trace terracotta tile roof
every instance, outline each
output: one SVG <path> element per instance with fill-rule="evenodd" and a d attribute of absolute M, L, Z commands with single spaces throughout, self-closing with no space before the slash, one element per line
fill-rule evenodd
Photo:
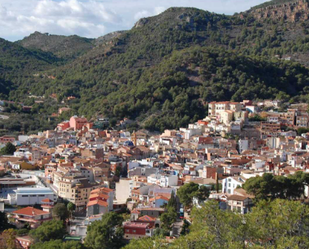
<path fill-rule="evenodd" d="M 93 201 L 89 201 L 87 205 L 87 207 L 91 206 L 96 205 L 107 207 L 108 205 L 109 204 L 105 201 L 101 200 L 95 200 Z"/>
<path fill-rule="evenodd" d="M 138 221 L 150 221 L 151 222 L 156 221 L 156 218 L 151 217 L 147 215 L 146 215 L 144 216 L 143 216 L 139 218 L 138 217 Z"/>
<path fill-rule="evenodd" d="M 31 207 L 25 207 L 27 208 L 23 208 L 12 212 L 12 214 L 23 215 L 32 216 L 48 214 L 50 213 L 39 209 L 38 209 Z"/>
<path fill-rule="evenodd" d="M 156 211 L 163 212 L 166 210 L 164 208 L 160 208 L 150 207 L 143 207 L 138 209 L 141 211 L 143 210 L 148 211 Z"/>
<path fill-rule="evenodd" d="M 102 193 L 94 193 L 96 194 L 91 194 L 89 198 L 89 199 L 96 198 L 100 198 L 109 199 L 109 196 Z"/>
<path fill-rule="evenodd" d="M 141 214 L 139 213 L 141 212 L 136 209 L 135 209 L 131 211 L 131 214 Z"/>
<path fill-rule="evenodd" d="M 227 199 L 228 200 L 243 201 L 248 198 L 248 197 L 237 195 L 230 195 L 232 196 L 228 196 Z"/>
<path fill-rule="evenodd" d="M 91 191 L 91 194 L 101 192 L 105 192 L 110 193 L 108 192 L 113 192 L 113 190 L 108 188 L 103 188 L 105 187 L 101 188 L 95 189 Z"/>
<path fill-rule="evenodd" d="M 140 228 L 145 228 L 145 229 L 150 226 L 149 225 L 148 223 L 136 222 L 128 222 L 124 224 L 124 227 Z"/>
<path fill-rule="evenodd" d="M 162 195 L 158 195 L 160 196 L 157 196 L 153 198 L 150 199 L 150 201 L 159 200 L 157 199 L 162 199 L 168 201 L 169 201 L 170 198 L 167 197 Z"/>
<path fill-rule="evenodd" d="M 44 199 L 40 202 L 54 202 L 54 201 L 48 198 Z"/>

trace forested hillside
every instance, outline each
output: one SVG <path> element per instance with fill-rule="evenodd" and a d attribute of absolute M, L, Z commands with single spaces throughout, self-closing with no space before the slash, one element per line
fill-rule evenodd
<path fill-rule="evenodd" d="M 139 20 L 130 31 L 116 33 L 94 40 L 74 36 L 66 37 L 54 36 L 43 34 L 34 34 L 15 44 L 9 43 L 22 51 L 27 51 L 27 65 L 33 65 L 27 72 L 27 79 L 22 72 L 18 79 L 14 79 L 7 68 L 3 69 L 4 74 L 8 74 L 10 78 L 4 78 L 5 82 L 11 82 L 14 87 L 7 98 L 14 100 L 27 98 L 28 91 L 38 96 L 57 94 L 59 103 L 72 95 L 78 99 L 68 103 L 76 114 L 92 117 L 99 114 L 120 118 L 127 117 L 137 120 L 142 127 L 158 130 L 180 127 L 207 115 L 207 102 L 215 100 L 231 100 L 277 98 L 294 101 L 308 101 L 309 85 L 308 73 L 309 57 L 309 21 L 305 19 L 307 5 L 301 0 L 299 4 L 300 14 L 295 13 L 295 8 L 291 15 L 305 18 L 300 19 L 290 18 L 285 10 L 275 9 L 280 13 L 284 13 L 286 19 L 280 17 L 267 19 L 251 11 L 230 16 L 220 15 L 193 8 L 171 8 L 160 15 Z M 0 64 L 15 64 L 10 59 L 12 55 L 3 55 L 0 59 Z M 56 44 L 64 39 L 72 45 L 68 50 Z M 284 2 L 276 0 L 265 3 L 275 5 Z M 41 77 L 48 74 L 53 77 Z M 4 95 L 9 91 L 3 90 Z M 21 67 L 26 67 L 22 62 Z"/>
<path fill-rule="evenodd" d="M 259 5 L 256 6 L 251 9 L 254 9 L 264 8 L 266 7 L 278 5 L 283 4 L 297 2 L 297 0 L 271 0 L 273 1 L 268 1 Z"/>

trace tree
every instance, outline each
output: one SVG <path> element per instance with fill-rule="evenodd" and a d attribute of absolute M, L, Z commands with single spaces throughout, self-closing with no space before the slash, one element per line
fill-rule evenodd
<path fill-rule="evenodd" d="M 72 213 L 75 209 L 75 204 L 71 202 L 70 201 L 67 205 L 67 210 L 69 211 L 70 215 L 71 218 L 72 214 Z"/>
<path fill-rule="evenodd" d="M 87 235 L 85 239 L 85 247 L 92 249 L 107 249 L 120 248 L 123 244 L 123 232 L 122 223 L 123 219 L 122 216 L 114 212 L 110 212 L 102 216 L 102 220 L 93 222 L 90 226 L 87 227 Z"/>
<path fill-rule="evenodd" d="M 134 249 L 161 248 L 183 249 L 200 248 L 212 248 L 216 249 L 227 248 L 237 249 L 242 248 L 254 248 L 258 249 L 267 248 L 309 248 L 309 240 L 308 236 L 309 230 L 309 207 L 296 201 L 277 199 L 273 201 L 260 201 L 252 210 L 252 212 L 244 215 L 219 209 L 218 202 L 211 200 L 207 201 L 201 208 L 194 208 L 192 212 L 192 222 L 189 233 L 179 237 L 170 244 L 160 237 L 150 238 L 139 240 L 132 240 L 126 248 Z"/>
<path fill-rule="evenodd" d="M 11 249 L 16 249 L 20 247 L 17 247 L 16 238 L 16 231 L 14 229 L 10 228 L 11 229 L 4 230 L 1 236 L 3 238 L 0 241 L 0 248 Z"/>
<path fill-rule="evenodd" d="M 246 216 L 246 222 L 248 225 L 248 238 L 253 244 L 260 245 L 264 248 L 293 248 L 294 247 L 289 247 L 284 244 L 289 241 L 295 243 L 293 244 L 298 246 L 295 248 L 308 248 L 309 244 L 308 234 L 309 230 L 309 206 L 301 204 L 297 201 L 292 201 L 277 199 L 273 201 L 261 201 L 251 210 L 253 211 Z"/>
<path fill-rule="evenodd" d="M 176 211 L 177 207 L 177 203 L 176 196 L 175 197 L 174 192 L 172 192 L 171 197 L 168 202 L 167 204 L 167 208 L 174 208 Z"/>
<path fill-rule="evenodd" d="M 11 228 L 15 227 L 14 226 L 8 223 L 8 219 L 7 218 L 6 213 L 2 212 L 0 212 L 0 233 L 4 230 Z"/>
<path fill-rule="evenodd" d="M 188 234 L 190 230 L 189 231 L 190 227 L 190 223 L 185 219 L 183 221 L 182 231 L 181 229 L 181 235 L 184 235 Z"/>
<path fill-rule="evenodd" d="M 65 221 L 69 216 L 69 212 L 65 204 L 63 203 L 57 203 L 54 207 L 52 211 L 54 216 L 58 218 L 63 221 Z"/>
<path fill-rule="evenodd" d="M 298 172 L 293 175 L 289 175 L 288 177 L 282 176 L 274 176 L 271 174 L 266 173 L 262 177 L 260 176 L 254 177 L 247 180 L 243 187 L 248 193 L 255 195 L 255 198 L 258 202 L 259 200 L 274 199 L 278 198 L 283 199 L 297 199 L 303 196 L 304 192 L 305 186 L 308 186 L 309 182 L 309 174 L 302 172 Z"/>
<path fill-rule="evenodd" d="M 82 243 L 81 243 L 77 241 L 68 241 L 64 242 L 61 240 L 51 240 L 49 241 L 36 243 L 31 246 L 31 249 L 83 249 L 85 248 Z"/>
<path fill-rule="evenodd" d="M 39 242 L 43 242 L 51 240 L 62 239 L 66 232 L 63 222 L 59 220 L 50 220 L 52 221 L 47 221 L 34 230 L 31 230 L 29 234 L 30 234 L 31 237 L 35 238 L 35 240 Z"/>
<path fill-rule="evenodd" d="M 172 224 L 176 222 L 177 218 L 177 212 L 175 208 L 173 207 L 168 207 L 166 211 L 160 216 L 160 220 L 162 223 L 162 228 L 167 231 L 170 231 L 172 227 Z"/>
<path fill-rule="evenodd" d="M 202 185 L 202 187 L 201 185 L 196 193 L 195 197 L 197 197 L 199 201 L 204 201 L 209 197 L 210 193 L 210 191 L 206 186 Z"/>
<path fill-rule="evenodd" d="M 309 129 L 301 127 L 302 128 L 299 128 L 297 129 L 297 133 L 300 137 L 301 134 L 309 132 Z"/>
<path fill-rule="evenodd" d="M 135 239 L 131 240 L 129 244 L 124 247 L 124 249 L 165 249 L 170 248 L 170 244 L 165 240 L 163 236 L 154 236 L 154 238 L 151 237 L 147 238 Z"/>
<path fill-rule="evenodd" d="M 179 197 L 180 201 L 184 206 L 188 208 L 191 207 L 192 203 L 192 199 L 196 194 L 198 190 L 199 186 L 198 184 L 191 182 L 186 184 L 182 186 L 181 186 L 177 192 L 177 196 Z"/>
<path fill-rule="evenodd" d="M 16 147 L 10 142 L 9 142 L 1 149 L 0 154 L 3 155 L 13 155 L 16 150 Z"/>

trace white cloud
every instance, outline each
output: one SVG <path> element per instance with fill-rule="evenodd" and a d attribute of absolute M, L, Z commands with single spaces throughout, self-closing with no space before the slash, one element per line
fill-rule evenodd
<path fill-rule="evenodd" d="M 195 7 L 214 12 L 220 13 L 231 14 L 245 10 L 264 1 L 265 0 L 193 0 L 189 1 L 185 0 L 158 0 L 154 1 L 148 0 L 0 0 L 0 37 L 10 40 L 17 40 L 35 31 L 46 32 L 55 34 L 70 35 L 76 34 L 81 36 L 92 37 L 97 37 L 113 31 L 119 30 L 130 29 L 138 19 L 154 15 L 158 15 L 170 7 Z"/>

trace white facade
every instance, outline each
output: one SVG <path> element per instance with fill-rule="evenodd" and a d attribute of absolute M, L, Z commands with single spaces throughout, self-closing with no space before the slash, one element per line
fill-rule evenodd
<path fill-rule="evenodd" d="M 238 141 L 239 147 L 239 152 L 242 153 L 244 151 L 249 149 L 249 141 L 247 139 L 243 139 Z"/>
<path fill-rule="evenodd" d="M 52 200 L 56 202 L 57 201 L 57 197 L 54 193 L 50 188 L 19 188 L 14 192 L 17 194 L 10 194 L 8 195 L 9 203 L 12 205 L 17 204 L 15 205 L 24 206 L 32 206 L 36 204 L 41 204 L 42 202 L 41 203 L 42 200 L 47 198 Z"/>
<path fill-rule="evenodd" d="M 177 186 L 178 184 L 178 176 L 176 175 L 164 175 L 166 176 L 161 176 L 160 182 L 160 186 L 165 187 L 173 186 Z"/>
<path fill-rule="evenodd" d="M 239 177 L 228 177 L 222 180 L 222 193 L 234 194 L 234 190 L 238 187 L 242 187 L 245 181 L 243 178 Z"/>
<path fill-rule="evenodd" d="M 118 183 L 116 181 L 116 188 L 115 195 L 118 202 L 125 201 L 129 198 L 131 197 L 131 192 L 133 188 L 133 181 L 130 179 L 120 179 Z"/>
<path fill-rule="evenodd" d="M 269 137 L 266 142 L 267 146 L 273 149 L 277 149 L 279 148 L 281 144 L 280 142 L 280 138 L 278 137 Z"/>
<path fill-rule="evenodd" d="M 178 176 L 176 175 L 165 175 L 157 174 L 153 174 L 147 177 L 147 182 L 151 184 L 155 184 L 160 186 L 162 187 L 177 186 L 178 184 Z"/>

